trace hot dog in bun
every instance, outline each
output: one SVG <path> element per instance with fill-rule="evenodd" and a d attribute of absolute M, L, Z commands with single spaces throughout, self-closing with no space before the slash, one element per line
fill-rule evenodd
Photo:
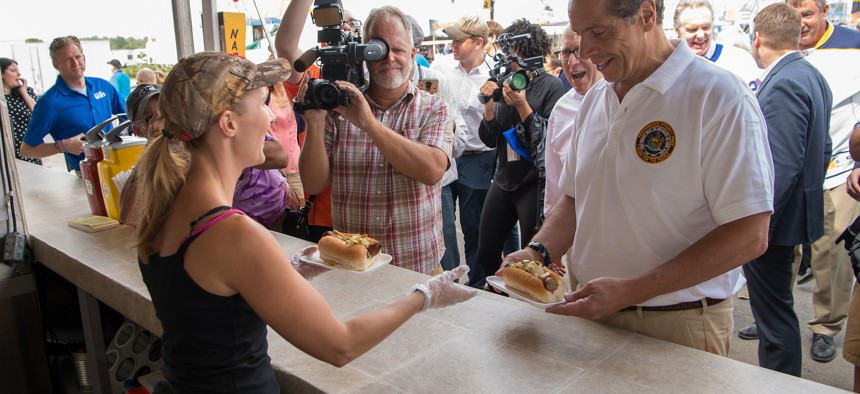
<path fill-rule="evenodd" d="M 318 248 L 321 259 L 327 264 L 340 266 L 344 268 L 356 271 L 365 271 L 371 266 L 376 256 L 380 251 L 381 247 L 377 241 L 366 234 L 360 234 L 346 233 L 335 230 L 325 233 L 318 243 Z"/>
<path fill-rule="evenodd" d="M 562 278 L 554 272 L 545 267 L 541 263 L 534 261 L 521 261 L 504 268 L 501 273 L 506 286 L 518 291 L 533 300 L 544 303 L 553 303 L 563 300 L 564 296 L 564 284 Z"/>

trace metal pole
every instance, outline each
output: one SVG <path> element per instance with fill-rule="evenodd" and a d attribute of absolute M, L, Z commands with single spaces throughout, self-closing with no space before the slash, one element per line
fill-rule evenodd
<path fill-rule="evenodd" d="M 192 22 L 190 6 L 189 0 L 172 0 L 172 4 L 174 20 L 174 26 L 176 42 L 177 56 L 180 59 L 184 57 L 189 56 L 194 53 Z"/>
<path fill-rule="evenodd" d="M 207 51 L 224 51 L 221 47 L 220 31 L 219 26 L 216 2 L 216 0 L 201 0 L 202 4 L 203 22 L 203 33 L 204 49 Z"/>

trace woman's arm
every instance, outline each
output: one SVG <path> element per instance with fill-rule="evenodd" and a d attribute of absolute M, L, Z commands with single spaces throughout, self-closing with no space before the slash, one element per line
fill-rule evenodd
<path fill-rule="evenodd" d="M 387 305 L 344 322 L 336 318 L 325 300 L 293 267 L 282 247 L 269 231 L 247 217 L 234 216 L 211 228 L 190 247 L 186 255 L 186 269 L 196 283 L 211 293 L 228 296 L 239 293 L 262 319 L 290 343 L 312 356 L 336 366 L 342 366 L 371 349 L 418 312 L 429 302 L 429 307 L 451 305 L 471 298 L 476 293 L 451 283 L 454 278 L 450 272 L 430 280 L 422 291 L 415 291 Z M 439 278 L 446 278 L 447 282 L 439 286 Z M 229 240 L 242 239 L 240 244 Z M 429 287 L 429 296 L 424 292 Z"/>

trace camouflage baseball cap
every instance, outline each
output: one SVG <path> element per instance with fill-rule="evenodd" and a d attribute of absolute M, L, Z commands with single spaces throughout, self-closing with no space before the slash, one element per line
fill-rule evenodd
<path fill-rule="evenodd" d="M 197 138 L 210 129 L 219 115 L 239 102 L 246 91 L 283 82 L 289 77 L 291 70 L 290 63 L 283 59 L 276 59 L 259 64 L 221 52 L 208 51 L 198 53 L 182 59 L 177 63 L 168 75 L 161 90 L 160 110 L 163 118 L 163 135 L 168 138 L 175 138 L 186 142 Z"/>

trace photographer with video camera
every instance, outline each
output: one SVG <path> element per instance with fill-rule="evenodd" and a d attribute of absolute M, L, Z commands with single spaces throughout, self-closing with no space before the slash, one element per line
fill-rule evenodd
<path fill-rule="evenodd" d="M 299 167 L 304 187 L 310 193 L 321 192 L 330 182 L 332 186 L 332 217 L 334 229 L 342 231 L 367 234 L 380 241 L 383 252 L 394 256 L 394 265 L 427 274 L 442 273 L 440 262 L 444 250 L 439 181 L 450 164 L 453 135 L 448 109 L 441 97 L 417 89 L 411 82 L 415 61 L 411 25 L 405 15 L 396 7 L 386 6 L 371 10 L 364 25 L 363 48 L 353 44 L 347 32 L 332 46 L 330 28 L 334 23 L 323 18 L 333 8 L 340 9 L 340 2 L 316 0 L 314 10 L 314 22 L 321 27 L 320 41 L 331 45 L 306 52 L 296 60 L 295 68 L 300 72 L 318 57 L 322 78 L 311 81 L 306 77 L 296 97 L 296 108 L 303 114 L 307 129 L 305 144 L 300 155 Z M 366 85 L 361 71 L 364 63 L 371 78 Z M 384 53 L 375 52 L 380 46 Z"/>
<path fill-rule="evenodd" d="M 494 149 L 496 172 L 484 203 L 480 224 L 478 250 L 478 260 L 484 272 L 474 272 L 475 279 L 470 277 L 470 283 L 483 283 L 483 279 L 498 268 L 504 243 L 510 228 L 519 220 L 522 242 L 530 240 L 540 225 L 545 181 L 544 150 L 547 121 L 556 102 L 565 92 L 559 79 L 546 73 L 543 67 L 544 56 L 550 52 L 551 44 L 549 37 L 541 27 L 521 18 L 508 27 L 497 41 L 502 50 L 495 57 L 497 62 L 488 81 L 482 86 L 480 92 L 484 106 L 484 116 L 479 129 L 479 135 L 484 144 Z"/>

